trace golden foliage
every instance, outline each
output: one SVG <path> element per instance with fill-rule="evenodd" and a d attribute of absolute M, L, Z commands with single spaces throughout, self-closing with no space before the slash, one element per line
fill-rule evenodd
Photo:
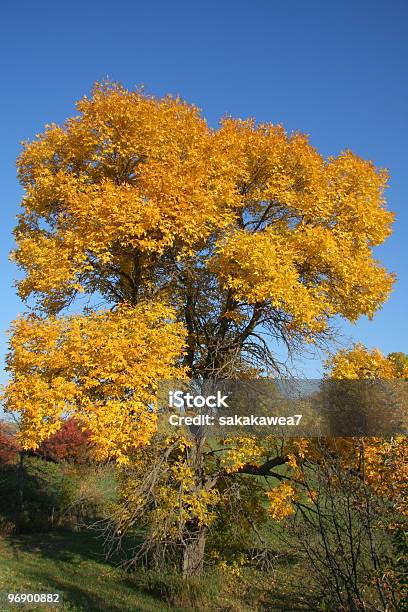
<path fill-rule="evenodd" d="M 376 493 L 392 500 L 396 508 L 407 514 L 407 506 L 406 501 L 408 474 L 408 449 L 407 438 L 401 435 L 389 440 L 378 438 L 354 439 L 344 439 L 343 445 L 344 464 L 358 469 Z M 345 349 L 340 351 L 327 362 L 330 377 L 340 379 L 372 379 L 395 380 L 408 378 L 408 366 L 406 356 L 400 353 L 394 353 L 386 357 L 377 349 L 369 350 L 361 344 L 357 344 L 349 350 Z"/>
<path fill-rule="evenodd" d="M 124 461 L 132 450 L 147 442 L 155 428 L 154 391 L 158 379 L 185 375 L 182 366 L 184 325 L 189 367 L 220 369 L 254 332 L 259 321 L 287 339 L 294 335 L 313 342 L 337 313 L 353 321 L 363 314 L 372 316 L 389 294 L 393 279 L 373 257 L 372 250 L 390 234 L 393 215 L 386 209 L 384 195 L 388 174 L 348 151 L 325 160 L 301 133 L 287 134 L 281 126 L 225 118 L 217 130 L 209 128 L 196 107 L 170 95 L 160 100 L 115 84 L 96 84 L 91 95 L 77 102 L 78 114 L 60 126 L 50 125 L 31 142 L 26 142 L 18 161 L 19 178 L 26 192 L 15 235 L 17 246 L 13 257 L 25 274 L 17 287 L 23 300 L 34 298 L 42 316 L 29 315 L 13 324 L 9 368 L 13 377 L 6 393 L 7 408 L 22 412 L 24 446 L 34 447 L 58 428 L 60 417 L 74 413 L 91 432 L 102 456 Z M 79 293 L 90 300 L 86 314 L 62 317 L 63 308 L 71 306 Z M 259 371 L 259 344 L 256 363 L 234 360 L 237 373 Z M 93 305 L 101 299 L 117 309 L 100 313 Z M 243 450 L 231 462 L 231 469 L 243 462 Z"/>
<path fill-rule="evenodd" d="M 24 299 L 33 292 L 41 293 L 47 309 L 59 304 L 54 293 L 68 294 L 76 290 L 85 290 L 91 279 L 99 283 L 108 264 L 117 268 L 131 264 L 130 250 L 145 254 L 143 268 L 150 268 L 149 258 L 173 247 L 185 254 L 191 249 L 203 244 L 213 229 L 223 227 L 231 220 L 228 202 L 234 199 L 232 182 L 223 173 L 212 145 L 212 135 L 195 107 L 170 97 L 159 100 L 112 85 L 105 86 L 95 85 L 91 99 L 85 98 L 76 105 L 81 115 L 68 120 L 62 127 L 51 125 L 31 143 L 26 143 L 18 162 L 20 180 L 25 188 L 24 208 L 16 232 L 18 247 L 13 257 L 28 275 L 19 285 L 19 293 Z"/>
<path fill-rule="evenodd" d="M 60 306 L 65 298 L 77 291 L 106 290 L 106 276 L 113 272 L 126 279 L 136 262 L 130 254 L 137 252 L 141 276 L 147 283 L 156 258 L 172 248 L 178 258 L 197 253 L 210 241 L 217 246 L 209 264 L 224 287 L 232 289 L 238 301 L 267 302 L 271 310 L 281 310 L 289 316 L 292 328 L 310 335 L 325 328 L 330 317 L 338 313 L 354 321 L 362 314 L 372 315 L 389 294 L 393 279 L 372 257 L 371 247 L 382 243 L 390 232 L 392 214 L 386 210 L 383 194 L 388 174 L 349 152 L 324 160 L 302 134 L 287 135 L 281 126 L 256 125 L 254 121 L 224 120 L 219 130 L 210 130 L 196 108 L 177 98 L 154 99 L 139 92 L 130 92 L 117 85 L 96 85 L 91 98 L 85 98 L 77 104 L 80 115 L 69 120 L 61 127 L 51 125 L 31 143 L 26 143 L 18 163 L 20 179 L 27 192 L 16 233 L 17 247 L 14 257 L 27 274 L 18 287 L 23 299 L 35 292 L 48 312 Z"/>
<path fill-rule="evenodd" d="M 279 521 L 293 514 L 295 510 L 292 502 L 297 498 L 297 495 L 295 489 L 290 483 L 284 482 L 267 492 L 267 496 L 270 503 L 269 512 L 274 519 Z"/>
<path fill-rule="evenodd" d="M 74 315 L 62 318 L 51 316 L 45 319 L 32 315 L 18 319 L 13 325 L 8 366 L 14 376 L 6 390 L 6 402 L 8 409 L 22 412 L 22 439 L 24 448 L 37 448 L 40 442 L 60 429 L 62 417 L 75 416 L 91 434 L 91 439 L 96 444 L 99 458 L 115 458 L 120 462 L 125 462 L 132 451 L 147 442 L 156 429 L 156 416 L 154 410 L 155 392 L 158 379 L 184 375 L 176 363 L 183 349 L 184 331 L 180 324 L 173 321 L 174 312 L 158 303 L 133 306 L 123 304 L 113 311 L 94 312 L 88 315 Z"/>
<path fill-rule="evenodd" d="M 345 349 L 339 351 L 326 364 L 330 371 L 330 377 L 338 379 L 383 379 L 388 380 L 408 378 L 408 363 L 400 369 L 398 363 L 391 357 L 384 356 L 379 349 L 368 350 L 364 345 L 357 343 L 351 350 Z"/>

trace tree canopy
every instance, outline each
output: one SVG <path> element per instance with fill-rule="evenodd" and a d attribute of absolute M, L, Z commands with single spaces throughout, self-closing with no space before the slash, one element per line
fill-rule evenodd
<path fill-rule="evenodd" d="M 77 103 L 78 115 L 67 120 L 62 126 L 50 125 L 31 142 L 26 142 L 18 161 L 19 178 L 26 192 L 15 235 L 17 247 L 12 256 L 25 275 L 18 285 L 19 294 L 35 311 L 15 321 L 8 364 L 13 378 L 6 395 L 9 408 L 23 411 L 24 445 L 33 446 L 57 430 L 64 410 L 82 418 L 104 455 L 125 459 L 130 448 L 146 441 L 154 429 L 149 405 L 157 378 L 177 376 L 239 376 L 276 372 L 279 366 L 268 342 L 270 337 L 284 342 L 289 349 L 304 341 L 317 342 L 326 335 L 335 314 L 354 321 L 361 315 L 372 316 L 388 296 L 394 279 L 373 256 L 373 247 L 382 243 L 391 231 L 392 215 L 386 208 L 384 196 L 388 173 L 348 151 L 325 160 L 301 133 L 287 134 L 282 126 L 225 117 L 216 130 L 208 126 L 196 107 L 171 96 L 159 99 L 112 84 L 96 84 L 91 94 Z"/>

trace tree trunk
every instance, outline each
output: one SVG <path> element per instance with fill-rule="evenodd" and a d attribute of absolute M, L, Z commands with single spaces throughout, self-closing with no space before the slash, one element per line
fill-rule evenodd
<path fill-rule="evenodd" d="M 199 523 L 198 519 L 193 519 L 185 524 L 183 531 L 181 569 L 183 576 L 196 576 L 202 573 L 204 561 L 207 527 Z M 198 498 L 203 490 L 207 491 L 215 484 L 216 480 L 211 482 L 205 474 L 204 465 L 204 458 L 205 434 L 200 429 L 195 435 L 192 445 L 188 450 L 188 465 L 191 467 L 194 474 L 194 483 L 191 488 L 190 492 Z"/>
<path fill-rule="evenodd" d="M 205 528 L 201 528 L 200 531 L 197 531 L 193 534 L 191 534 L 189 539 L 185 543 L 183 548 L 182 567 L 182 573 L 184 577 L 201 575 L 203 569 L 205 548 L 206 535 Z"/>

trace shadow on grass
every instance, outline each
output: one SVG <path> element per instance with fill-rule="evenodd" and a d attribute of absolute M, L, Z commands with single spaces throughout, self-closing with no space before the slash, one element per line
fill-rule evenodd
<path fill-rule="evenodd" d="M 119 558 L 106 559 L 102 539 L 93 532 L 60 530 L 46 533 L 14 536 L 6 537 L 24 582 L 30 581 L 31 585 L 40 585 L 48 591 L 60 592 L 68 606 L 66 610 L 80 612 L 162 612 L 170 610 L 186 610 L 187 608 L 170 607 L 164 601 L 164 594 L 139 580 L 133 572 L 127 573 L 117 569 Z M 252 600 L 246 609 L 282 612 L 316 612 L 318 608 L 316 602 L 305 594 L 304 576 L 292 571 L 295 567 L 295 558 L 276 551 L 274 556 L 280 567 L 281 579 L 275 588 L 257 598 L 256 607 L 251 607 Z M 134 540 L 126 543 L 126 546 L 136 545 Z M 287 581 L 291 575 L 293 580 Z"/>
<path fill-rule="evenodd" d="M 316 607 L 318 602 L 312 600 L 309 602 L 294 599 L 292 595 L 279 595 L 281 596 L 275 594 L 273 601 L 266 603 L 264 608 L 265 612 L 319 612 L 320 608 Z"/>
<path fill-rule="evenodd" d="M 68 530 L 59 530 L 57 531 L 49 531 L 42 533 L 15 535 L 5 538 L 9 543 L 12 548 L 14 554 L 18 559 L 19 553 L 34 553 L 44 558 L 51 559 L 55 561 L 68 562 L 73 562 L 77 556 L 94 561 L 107 561 L 103 548 L 103 544 L 101 540 L 91 533 L 83 532 L 72 532 Z"/>
<path fill-rule="evenodd" d="M 68 604 L 70 609 L 93 612 L 101 611 L 106 612 L 126 612 L 132 608 L 124 608 L 123 605 L 117 605 L 104 594 L 97 594 L 91 590 L 95 585 L 86 586 L 86 577 L 84 577 L 84 586 L 81 586 L 69 579 L 60 578 L 40 568 L 38 571 L 32 570 L 24 570 L 25 577 L 30 579 L 35 583 L 48 585 L 47 592 L 53 592 L 60 593 L 64 604 Z"/>
<path fill-rule="evenodd" d="M 125 559 L 127 555 L 138 543 L 133 537 L 123 541 L 122 550 L 108 555 L 103 538 L 99 533 L 90 530 L 74 531 L 67 529 L 59 529 L 40 533 L 13 535 L 4 538 L 10 545 L 16 557 L 22 552 L 34 553 L 44 558 L 70 563 L 79 557 L 84 560 L 104 563 L 113 567 L 117 567 Z"/>
<path fill-rule="evenodd" d="M 37 588 L 44 592 L 57 592 L 61 594 L 65 603 L 62 609 L 77 612 L 139 612 L 163 612 L 171 609 L 153 596 L 148 596 L 129 586 L 127 573 L 118 569 L 115 559 L 106 560 L 101 539 L 91 532 L 70 532 L 66 530 L 39 534 L 12 536 L 4 539 L 8 544 L 17 569 L 18 581 L 32 589 Z M 36 607 L 37 612 L 43 609 Z"/>

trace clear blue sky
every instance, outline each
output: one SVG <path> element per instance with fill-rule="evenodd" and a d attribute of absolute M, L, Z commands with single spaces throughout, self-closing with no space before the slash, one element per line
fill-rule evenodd
<path fill-rule="evenodd" d="M 151 2 L 102 0 L 18 2 L 6 0 L 2 3 L 0 29 L 2 94 L 0 151 L 2 219 L 0 224 L 2 285 L 0 308 L 0 358 L 6 353 L 6 328 L 22 307 L 15 295 L 13 284 L 16 271 L 6 256 L 12 245 L 11 234 L 22 193 L 15 176 L 15 158 L 19 151 L 19 142 L 43 130 L 44 123 L 61 122 L 74 112 L 73 102 L 89 91 L 94 81 L 109 77 L 130 87 L 143 83 L 147 91 L 154 94 L 177 93 L 200 107 L 211 126 L 225 113 L 242 117 L 253 116 L 262 121 L 281 122 L 289 131 L 298 129 L 309 134 L 312 142 L 324 155 L 335 154 L 346 148 L 390 169 L 389 207 L 396 213 L 394 236 L 376 252 L 390 270 L 397 272 L 399 279 L 392 297 L 373 321 L 362 320 L 356 326 L 344 325 L 345 334 L 384 351 L 408 351 L 408 327 L 406 323 L 408 216 L 408 187 L 407 164 L 408 120 L 407 114 L 408 6 L 406 0 L 313 1 L 253 0 L 159 1 Z M 314 361 L 305 368 L 310 377 L 319 373 L 318 367 Z"/>

